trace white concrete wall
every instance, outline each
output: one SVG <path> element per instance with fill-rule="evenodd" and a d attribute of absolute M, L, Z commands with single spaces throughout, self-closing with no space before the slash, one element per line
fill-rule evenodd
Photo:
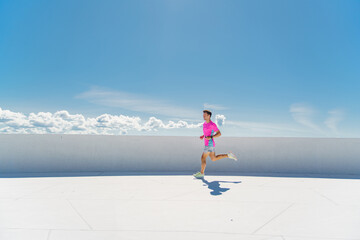
<path fill-rule="evenodd" d="M 174 172 L 194 172 L 200 169 L 201 158 L 204 142 L 196 137 L 141 136 L 115 136 L 47 134 L 43 135 L 31 134 L 1 134 L 0 139 L 0 173 L 39 172 L 79 172 L 118 171 L 123 172 L 136 171 L 169 173 Z M 355 174 L 360 175 L 360 138 L 296 138 L 226 137 L 215 138 L 216 146 L 216 154 L 225 153 L 230 150 L 240 159 L 236 162 L 228 158 L 213 162 L 208 157 L 206 171 L 208 173 L 224 172 L 235 173 L 278 173 L 301 174 Z"/>

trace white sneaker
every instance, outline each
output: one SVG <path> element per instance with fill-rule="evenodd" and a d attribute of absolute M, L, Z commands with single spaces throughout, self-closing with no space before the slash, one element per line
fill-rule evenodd
<path fill-rule="evenodd" d="M 195 178 L 203 178 L 204 177 L 204 173 L 203 175 L 200 171 L 197 175 L 194 175 Z"/>
<path fill-rule="evenodd" d="M 235 155 L 231 152 L 229 152 L 228 155 L 228 157 L 235 160 L 236 162 L 237 160 L 237 159 Z"/>

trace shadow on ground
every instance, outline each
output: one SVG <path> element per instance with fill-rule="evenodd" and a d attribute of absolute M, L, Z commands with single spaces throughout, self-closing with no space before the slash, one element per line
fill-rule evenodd
<path fill-rule="evenodd" d="M 241 181 L 234 182 L 232 181 L 212 181 L 210 182 L 205 179 L 206 178 L 201 178 L 204 184 L 205 182 L 204 186 L 207 186 L 211 190 L 213 190 L 209 193 L 212 195 L 221 195 L 225 192 L 231 189 L 229 188 L 224 188 L 220 187 L 220 182 L 223 183 L 235 183 L 233 184 L 241 183 Z"/>

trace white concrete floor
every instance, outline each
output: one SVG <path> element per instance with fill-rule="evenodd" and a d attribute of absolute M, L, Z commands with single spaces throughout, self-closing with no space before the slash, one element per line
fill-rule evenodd
<path fill-rule="evenodd" d="M 360 179 L 280 177 L 233 176 L 205 176 L 204 180 L 182 175 L 102 176 L 0 178 L 0 240 L 77 240 L 154 239 L 202 239 L 271 240 L 315 240 L 360 239 Z"/>

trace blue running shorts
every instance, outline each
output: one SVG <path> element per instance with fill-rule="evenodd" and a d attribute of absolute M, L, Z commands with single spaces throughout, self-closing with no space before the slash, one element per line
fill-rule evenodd
<path fill-rule="evenodd" d="M 205 146 L 203 152 L 215 152 L 215 147 L 211 146 Z"/>

